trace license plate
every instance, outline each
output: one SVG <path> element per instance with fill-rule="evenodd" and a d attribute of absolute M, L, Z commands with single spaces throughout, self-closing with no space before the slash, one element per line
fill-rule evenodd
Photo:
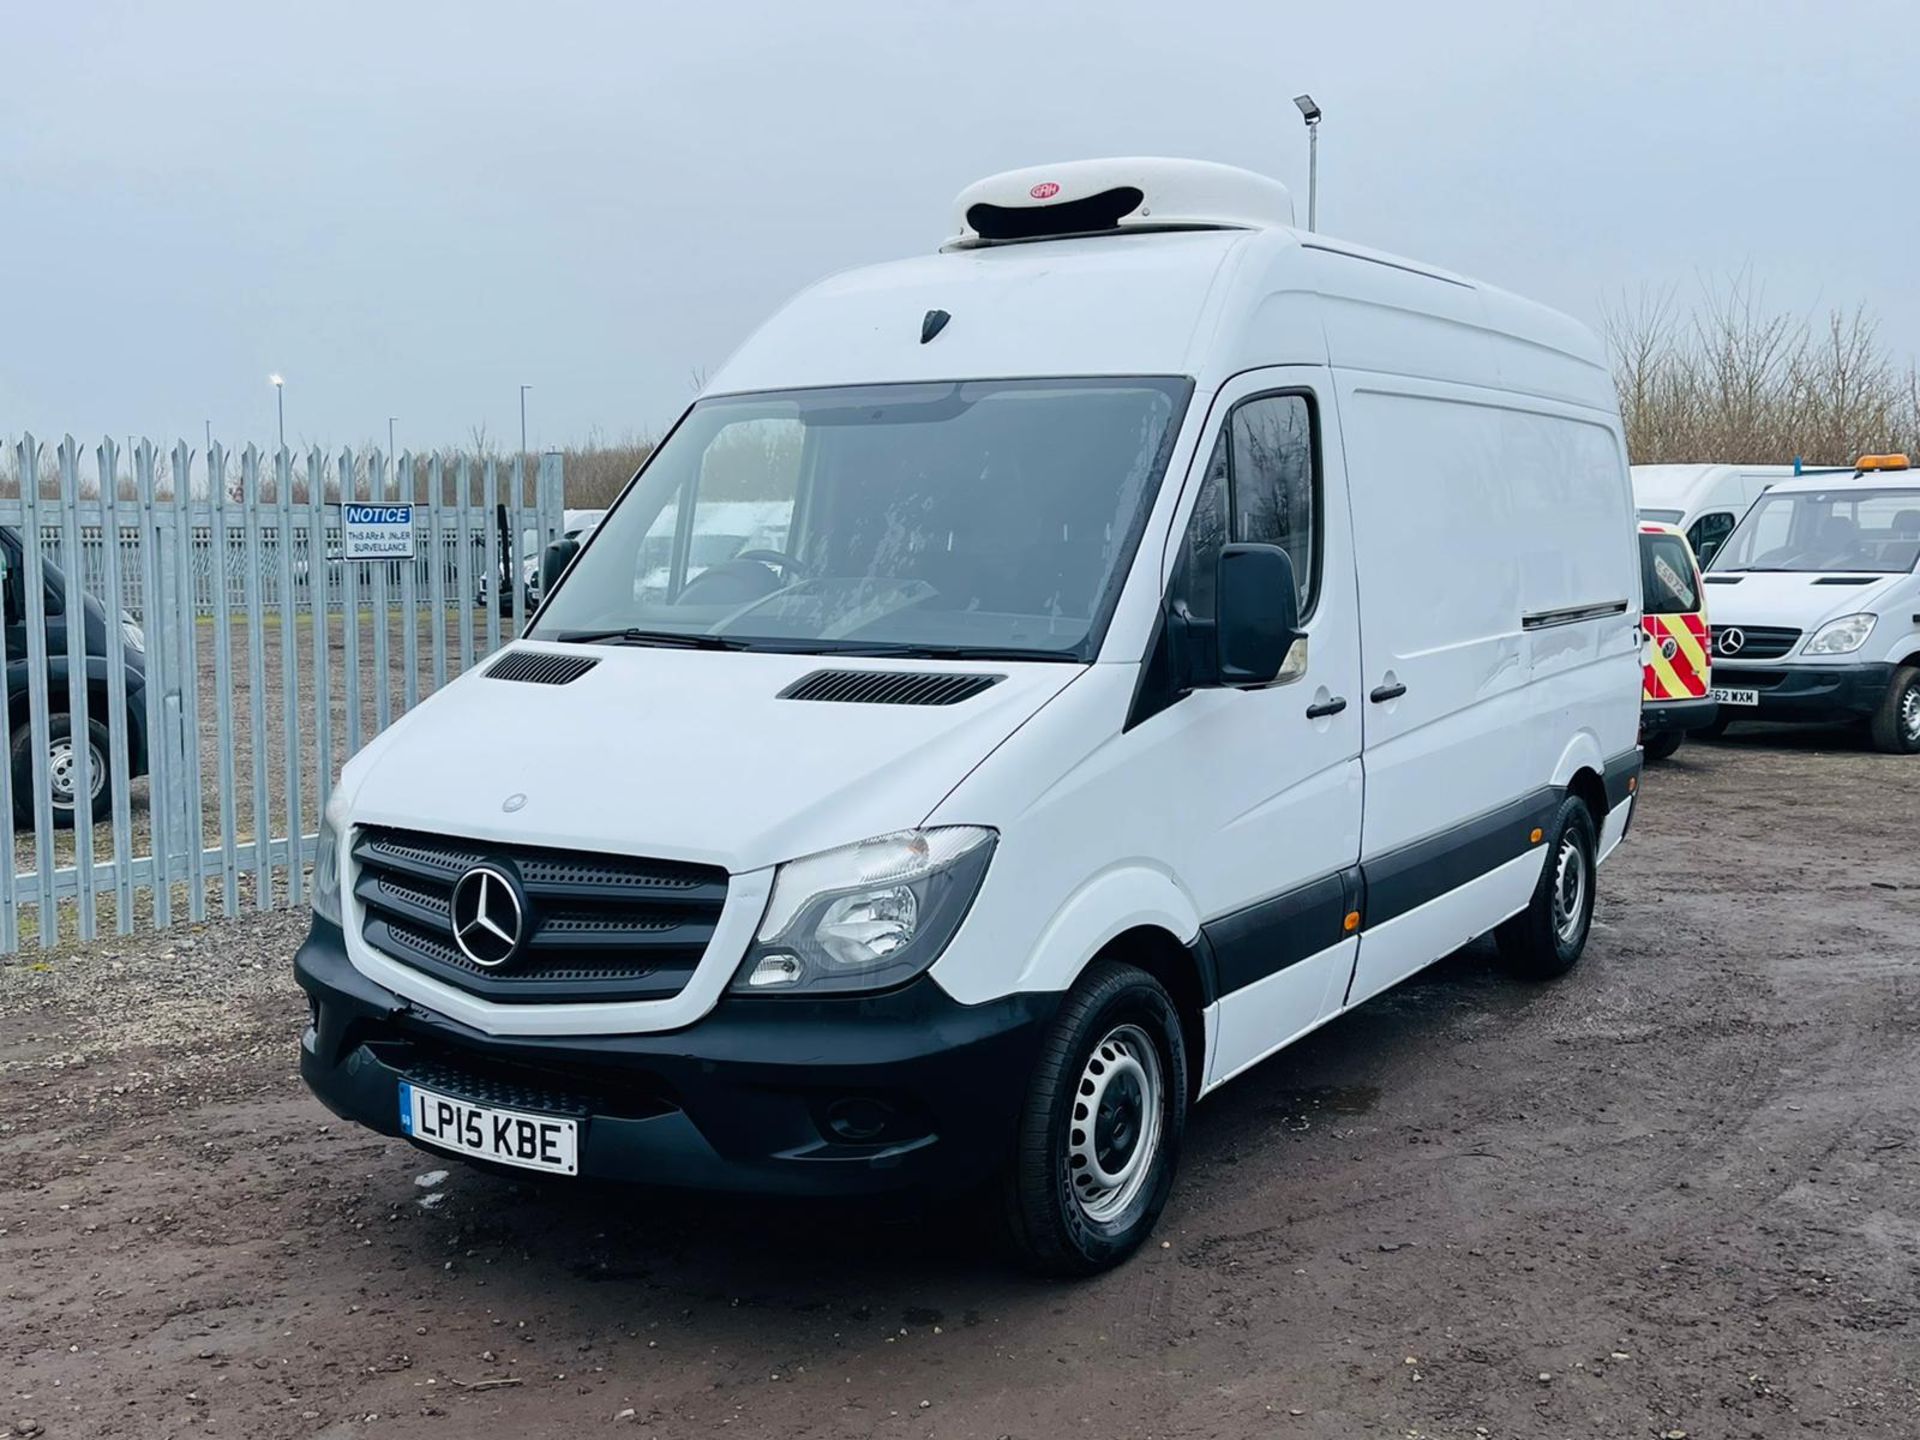
<path fill-rule="evenodd" d="M 565 1175 L 577 1175 L 578 1124 L 572 1120 L 487 1107 L 432 1092 L 403 1081 L 399 1086 L 400 1125 L 405 1134 L 436 1147 L 506 1165 Z"/>
<path fill-rule="evenodd" d="M 1711 692 L 1712 698 L 1720 704 L 1739 706 L 1758 706 L 1758 690 L 1750 688 L 1726 688 L 1714 687 Z"/>

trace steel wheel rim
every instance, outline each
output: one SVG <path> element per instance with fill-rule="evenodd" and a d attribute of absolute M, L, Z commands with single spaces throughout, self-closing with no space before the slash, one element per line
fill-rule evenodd
<path fill-rule="evenodd" d="M 50 744 L 48 752 L 48 780 L 51 803 L 56 810 L 74 809 L 76 788 L 77 750 L 70 737 L 59 737 Z M 105 782 L 105 760 L 96 746 L 89 745 L 90 772 L 89 779 L 89 798 L 98 799 Z"/>
<path fill-rule="evenodd" d="M 1562 944 L 1572 944 L 1578 937 L 1584 922 L 1584 907 L 1587 885 L 1586 863 L 1583 849 L 1570 832 L 1563 837 L 1557 851 L 1553 887 L 1553 919 L 1555 932 Z"/>
<path fill-rule="evenodd" d="M 1909 744 L 1920 744 L 1920 685 L 1910 685 L 1902 697 L 1900 712 L 1902 733 Z"/>
<path fill-rule="evenodd" d="M 1075 1089 L 1067 1134 L 1065 1163 L 1068 1186 L 1082 1215 L 1096 1223 L 1109 1223 L 1125 1212 L 1145 1188 L 1155 1168 L 1163 1128 L 1164 1078 L 1158 1049 L 1144 1030 L 1132 1023 L 1115 1027 L 1092 1048 Z"/>

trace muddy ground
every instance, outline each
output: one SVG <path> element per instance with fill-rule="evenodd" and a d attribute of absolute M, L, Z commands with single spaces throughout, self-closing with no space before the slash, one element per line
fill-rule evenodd
<path fill-rule="evenodd" d="M 709 1202 L 512 1184 L 333 1122 L 294 1078 L 301 1008 L 286 965 L 300 926 L 283 915 L 0 967 L 0 1436 L 707 1435 L 837 1437 L 1550 1437 L 1920 1435 L 1920 762 L 1876 757 L 1843 737 L 1772 734 L 1689 748 L 1649 774 L 1632 840 L 1605 872 L 1594 944 L 1568 980 L 1535 989 L 1508 983 L 1476 946 L 1237 1081 L 1194 1113 L 1182 1182 L 1152 1247 L 1119 1272 L 1082 1284 L 1039 1284 L 1005 1267 L 979 1225 L 840 1207 Z"/>

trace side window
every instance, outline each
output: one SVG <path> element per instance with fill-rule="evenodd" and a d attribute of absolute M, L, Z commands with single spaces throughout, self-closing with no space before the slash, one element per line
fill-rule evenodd
<path fill-rule="evenodd" d="M 4 608 L 4 623 L 11 625 L 22 623 L 19 612 L 20 602 L 17 595 L 16 570 L 11 550 L 5 544 L 0 544 L 0 608 Z"/>
<path fill-rule="evenodd" d="M 1294 563 L 1301 617 L 1310 615 L 1317 595 L 1318 478 L 1315 470 L 1312 404 L 1302 395 L 1275 395 L 1244 401 L 1231 412 L 1210 455 L 1174 582 L 1190 613 L 1201 620 L 1215 615 L 1216 572 L 1221 547 L 1228 542 L 1273 544 L 1285 550 Z"/>
<path fill-rule="evenodd" d="M 1735 520 L 1731 512 L 1719 511 L 1701 516 L 1687 532 L 1687 538 L 1703 568 L 1735 528 Z"/>

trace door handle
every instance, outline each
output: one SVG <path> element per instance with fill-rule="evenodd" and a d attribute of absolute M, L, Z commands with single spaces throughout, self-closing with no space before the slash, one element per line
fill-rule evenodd
<path fill-rule="evenodd" d="M 1310 705 L 1305 712 L 1307 718 L 1312 719 L 1323 718 L 1341 713 L 1347 706 L 1347 700 L 1343 697 L 1333 697 L 1326 701 Z"/>
<path fill-rule="evenodd" d="M 1407 688 L 1404 683 L 1396 682 L 1392 684 L 1384 684 L 1375 688 L 1370 693 L 1369 698 L 1372 703 L 1382 703 L 1396 699 L 1404 695 Z"/>

